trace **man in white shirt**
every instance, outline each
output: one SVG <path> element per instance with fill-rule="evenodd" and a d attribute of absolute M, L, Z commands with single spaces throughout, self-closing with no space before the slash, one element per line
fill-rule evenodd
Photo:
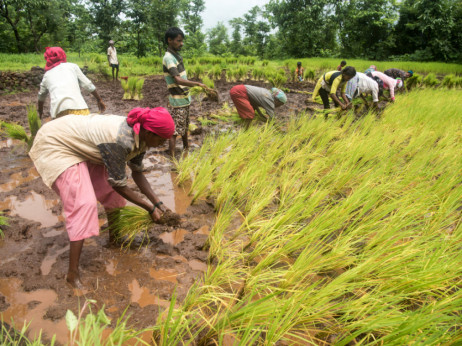
<path fill-rule="evenodd" d="M 118 62 L 116 49 L 114 46 L 114 42 L 115 41 L 111 40 L 109 42 L 109 46 L 107 51 L 107 55 L 109 64 L 112 68 L 112 74 L 113 80 L 117 80 L 118 78 L 119 66 L 119 62 Z M 116 68 L 116 75 L 114 79 L 114 71 Z"/>
<path fill-rule="evenodd" d="M 356 85 L 353 90 L 352 90 L 346 95 L 350 100 L 359 96 L 363 99 L 367 105 L 367 101 L 364 94 L 372 94 L 373 107 L 378 108 L 378 103 L 379 87 L 377 82 L 373 79 L 369 77 L 365 74 L 357 71 L 355 78 L 356 78 Z"/>
<path fill-rule="evenodd" d="M 48 94 L 50 94 L 50 110 L 51 118 L 53 119 L 70 114 L 87 115 L 91 113 L 80 91 L 80 87 L 82 87 L 91 93 L 97 101 L 99 110 L 102 114 L 106 108 L 93 83 L 87 78 L 76 64 L 66 62 L 66 56 L 64 51 L 59 47 L 47 47 L 44 55 L 46 62 L 45 71 L 40 87 L 38 95 L 38 112 L 41 119 L 43 114 L 44 103 Z"/>

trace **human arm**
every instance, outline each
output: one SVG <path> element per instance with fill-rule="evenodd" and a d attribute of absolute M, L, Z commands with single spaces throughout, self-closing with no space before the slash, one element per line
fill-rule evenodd
<path fill-rule="evenodd" d="M 177 75 L 173 77 L 175 80 L 176 84 L 185 86 L 192 87 L 198 86 L 202 88 L 207 88 L 207 86 L 206 85 L 202 83 L 189 80 L 181 78 L 180 75 Z"/>
<path fill-rule="evenodd" d="M 106 107 L 97 91 L 96 92 L 96 88 L 92 93 L 92 94 L 95 98 L 97 102 L 100 113 L 103 113 L 106 109 Z"/>
<path fill-rule="evenodd" d="M 107 51 L 107 55 L 108 65 L 111 66 L 110 59 L 110 46 Z"/>
<path fill-rule="evenodd" d="M 44 101 L 40 100 L 38 100 L 38 103 L 37 105 L 38 113 L 41 120 L 43 116 L 43 113 Z"/>
<path fill-rule="evenodd" d="M 37 108 L 40 119 L 42 119 L 43 115 L 43 109 L 45 100 L 49 92 L 45 85 L 45 78 L 44 76 L 40 85 L 40 89 L 38 95 L 38 99 Z"/>

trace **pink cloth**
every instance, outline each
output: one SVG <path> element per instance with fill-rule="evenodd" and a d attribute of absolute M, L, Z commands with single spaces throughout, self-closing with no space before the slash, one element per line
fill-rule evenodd
<path fill-rule="evenodd" d="M 62 63 L 67 61 L 66 59 L 66 55 L 64 51 L 61 47 L 46 47 L 46 50 L 44 54 L 44 57 L 46 61 L 45 71 L 48 71 Z"/>
<path fill-rule="evenodd" d="M 249 99 L 245 85 L 235 85 L 230 91 L 230 96 L 236 108 L 240 118 L 245 119 L 253 119 L 255 116 L 255 111 L 250 103 Z"/>
<path fill-rule="evenodd" d="M 107 180 L 109 176 L 104 165 L 93 164 L 88 162 L 81 162 L 66 169 L 56 180 L 53 185 L 53 190 L 59 194 L 63 204 L 63 208 L 66 219 L 66 227 L 70 241 L 76 241 L 99 235 L 99 225 L 97 205 L 97 200 L 103 205 L 106 211 L 116 208 L 124 207 L 126 203 L 125 199 L 112 189 Z"/>
<path fill-rule="evenodd" d="M 394 100 L 395 100 L 394 90 L 396 86 L 397 82 L 396 80 L 388 76 L 381 72 L 375 71 L 374 72 L 373 70 L 372 75 L 377 77 L 381 79 L 384 85 L 384 88 L 390 90 L 390 95 L 393 101 Z"/>
<path fill-rule="evenodd" d="M 154 133 L 163 138 L 167 139 L 171 137 L 174 133 L 175 129 L 175 125 L 173 120 L 168 110 L 162 107 L 150 108 L 142 108 L 138 107 L 131 110 L 127 117 L 127 121 L 128 125 L 132 126 L 135 133 L 139 134 L 141 126 L 146 130 L 150 131 Z"/>

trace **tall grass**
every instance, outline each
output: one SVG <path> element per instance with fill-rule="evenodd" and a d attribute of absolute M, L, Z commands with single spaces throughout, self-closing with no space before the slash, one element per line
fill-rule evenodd
<path fill-rule="evenodd" d="M 191 339 L 202 344 L 221 344 L 225 336 L 241 344 L 288 342 L 349 344 L 446 344 L 462 341 L 460 329 L 460 306 L 462 302 L 460 252 L 462 237 L 460 203 L 461 185 L 460 135 L 462 127 L 458 106 L 462 93 L 457 90 L 424 89 L 410 93 L 386 109 L 379 121 L 372 113 L 359 120 L 347 116 L 339 120 L 310 119 L 307 115 L 292 119 L 283 132 L 270 124 L 234 134 L 207 138 L 202 148 L 179 162 L 180 180 L 193 178 L 192 190 L 195 199 L 207 196 L 215 199 L 217 219 L 209 238 L 211 264 L 201 284 L 193 286 L 181 306 L 169 310 L 168 318 L 157 325 L 155 330 L 169 330 L 168 338 L 159 340 L 162 345 L 181 343 Z M 241 219 L 240 226 L 231 220 Z"/>

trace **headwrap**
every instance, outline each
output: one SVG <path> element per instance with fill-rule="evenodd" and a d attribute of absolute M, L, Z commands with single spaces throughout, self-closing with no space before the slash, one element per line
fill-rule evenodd
<path fill-rule="evenodd" d="M 62 63 L 67 61 L 66 59 L 66 55 L 64 51 L 61 47 L 46 47 L 45 54 L 44 52 L 44 57 L 46 61 L 45 71 L 48 71 Z"/>
<path fill-rule="evenodd" d="M 397 88 L 401 88 L 403 86 L 403 82 L 401 78 L 396 78 L 397 83 L 396 86 Z"/>
<path fill-rule="evenodd" d="M 109 40 L 109 44 L 114 44 L 114 41 L 113 40 Z"/>
<path fill-rule="evenodd" d="M 170 138 L 173 134 L 175 130 L 175 125 L 173 120 L 170 114 L 166 109 L 162 107 L 150 108 L 142 108 L 138 107 L 133 109 L 128 113 L 127 120 L 128 125 L 131 126 L 136 134 L 140 133 L 141 125 L 144 129 L 156 134 L 161 137 L 166 139 Z"/>
<path fill-rule="evenodd" d="M 414 71 L 410 70 L 408 71 L 406 71 L 410 74 L 411 78 L 413 76 L 413 72 Z"/>
<path fill-rule="evenodd" d="M 285 104 L 287 102 L 287 98 L 285 93 L 281 90 L 273 87 L 271 90 L 273 97 L 277 98 L 281 103 Z"/>

